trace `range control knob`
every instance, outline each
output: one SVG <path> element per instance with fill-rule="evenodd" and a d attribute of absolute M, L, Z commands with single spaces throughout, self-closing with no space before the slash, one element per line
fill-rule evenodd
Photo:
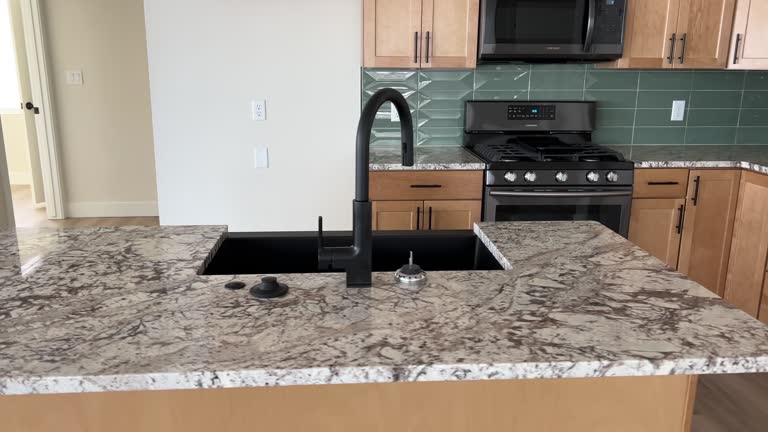
<path fill-rule="evenodd" d="M 504 176 L 504 178 L 507 182 L 512 183 L 516 181 L 518 177 L 517 174 L 511 171 L 508 171 Z"/>
<path fill-rule="evenodd" d="M 591 171 L 587 173 L 586 178 L 588 182 L 593 183 L 597 183 L 600 179 L 600 174 L 594 171 Z"/>
<path fill-rule="evenodd" d="M 567 172 L 563 171 L 558 171 L 555 175 L 555 180 L 560 183 L 564 183 L 568 180 L 568 176 Z"/>
<path fill-rule="evenodd" d="M 606 180 L 611 183 L 615 183 L 618 182 L 619 178 L 619 177 L 618 173 L 614 171 L 611 171 L 606 174 Z"/>
<path fill-rule="evenodd" d="M 537 177 L 536 173 L 532 171 L 529 171 L 524 174 L 524 180 L 529 183 L 532 183 L 536 181 Z"/>

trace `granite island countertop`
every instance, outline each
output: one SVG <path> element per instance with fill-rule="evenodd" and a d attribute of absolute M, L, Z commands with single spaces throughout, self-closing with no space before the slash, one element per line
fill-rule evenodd
<path fill-rule="evenodd" d="M 371 150 L 369 170 L 374 171 L 433 170 L 485 170 L 486 164 L 462 147 L 455 146 L 449 147 L 424 147 L 416 146 L 414 150 L 415 154 L 413 167 L 402 167 L 401 148 L 392 146 L 372 146 Z"/>
<path fill-rule="evenodd" d="M 393 283 L 391 273 L 375 273 L 373 289 L 346 289 L 343 274 L 299 274 L 278 276 L 292 291 L 283 299 L 267 301 L 251 298 L 246 290 L 228 291 L 222 286 L 234 277 L 198 275 L 226 227 L 99 228 L 64 231 L 29 229 L 0 233 L 0 384 L 0 394 L 18 394 L 251 387 L 256 386 L 468 380 L 768 372 L 768 328 L 674 271 L 606 228 L 594 222 L 480 223 L 475 229 L 507 271 L 430 272 L 428 284 L 421 288 L 401 288 Z M 253 285 L 259 276 L 237 278 Z"/>

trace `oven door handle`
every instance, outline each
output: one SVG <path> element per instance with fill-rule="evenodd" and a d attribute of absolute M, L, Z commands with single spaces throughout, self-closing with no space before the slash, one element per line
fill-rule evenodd
<path fill-rule="evenodd" d="M 632 191 L 613 191 L 591 192 L 525 192 L 503 191 L 491 191 L 489 196 L 512 197 L 526 197 L 555 198 L 591 198 L 614 197 L 627 197 L 632 196 Z"/>

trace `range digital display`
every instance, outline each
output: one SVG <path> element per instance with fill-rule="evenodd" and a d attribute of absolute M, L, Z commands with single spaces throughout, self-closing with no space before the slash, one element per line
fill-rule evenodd
<path fill-rule="evenodd" d="M 556 120 L 556 109 L 555 105 L 508 105 L 508 120 Z"/>

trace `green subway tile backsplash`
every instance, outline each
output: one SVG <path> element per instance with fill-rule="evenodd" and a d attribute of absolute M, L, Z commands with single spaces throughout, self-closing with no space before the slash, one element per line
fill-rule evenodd
<path fill-rule="evenodd" d="M 509 64 L 505 65 L 482 65 L 475 69 L 428 70 L 406 69 L 363 69 L 361 99 L 363 103 L 379 88 L 393 87 L 405 95 L 412 109 L 418 146 L 457 146 L 463 143 L 464 103 L 469 100 L 585 100 L 598 102 L 597 127 L 592 137 L 595 142 L 614 145 L 751 144 L 768 144 L 768 71 L 701 71 L 621 70 L 597 69 L 593 65 L 575 64 Z M 399 123 L 391 121 L 391 104 L 385 104 L 377 115 L 372 138 L 374 145 L 390 145 L 399 143 Z M 671 121 L 671 107 L 674 100 L 686 100 L 686 111 L 683 121 Z"/>

